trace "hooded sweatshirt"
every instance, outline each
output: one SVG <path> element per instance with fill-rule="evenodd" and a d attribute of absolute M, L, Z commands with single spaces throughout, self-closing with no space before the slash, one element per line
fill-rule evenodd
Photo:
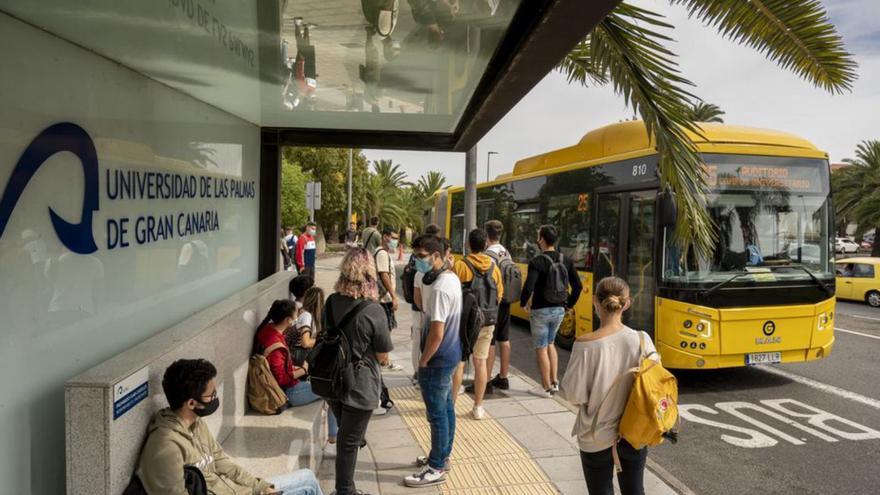
<path fill-rule="evenodd" d="M 258 495 L 270 487 L 269 483 L 253 476 L 232 461 L 213 436 L 204 420 L 197 419 L 190 429 L 186 428 L 177 414 L 170 409 L 166 408 L 159 411 L 154 415 L 148 428 L 148 437 L 141 454 L 138 467 L 138 474 L 148 494 L 175 495 L 188 495 L 184 485 L 183 465 L 191 465 L 200 469 L 206 480 L 209 491 L 216 495 Z"/>
<path fill-rule="evenodd" d="M 491 268 L 494 263 L 490 256 L 484 253 L 471 253 L 465 257 L 479 272 L 484 273 Z M 474 276 L 473 272 L 467 264 L 460 260 L 454 263 L 453 270 L 463 284 L 471 282 Z M 498 301 L 502 301 L 504 289 L 502 275 L 500 270 L 496 264 L 493 268 L 492 277 L 497 287 Z"/>

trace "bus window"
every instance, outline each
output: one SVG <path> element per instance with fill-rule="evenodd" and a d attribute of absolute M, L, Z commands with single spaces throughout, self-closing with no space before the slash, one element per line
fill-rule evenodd
<path fill-rule="evenodd" d="M 559 230 L 560 234 L 557 246 L 560 251 L 574 263 L 576 268 L 589 271 L 592 267 L 591 245 L 590 240 L 590 224 L 589 195 L 585 193 L 580 194 L 570 194 L 552 197 L 547 201 L 546 214 L 544 222 L 556 226 Z"/>
<path fill-rule="evenodd" d="M 527 263 L 540 252 L 537 242 L 538 230 L 541 224 L 540 211 L 537 205 L 523 205 L 511 214 L 510 231 L 510 240 L 507 248 L 515 261 L 523 263 Z"/>

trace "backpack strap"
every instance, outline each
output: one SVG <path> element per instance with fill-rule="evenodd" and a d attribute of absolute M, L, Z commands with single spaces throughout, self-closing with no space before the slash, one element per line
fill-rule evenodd
<path fill-rule="evenodd" d="M 262 355 L 267 358 L 270 354 L 276 350 L 287 347 L 284 343 L 280 342 L 275 342 L 263 350 Z"/>
<path fill-rule="evenodd" d="M 367 248 L 370 242 L 374 235 L 375 233 L 376 235 L 378 231 L 374 229 L 374 230 L 371 231 L 363 245 L 363 247 Z"/>
<path fill-rule="evenodd" d="M 488 272 L 488 271 L 484 273 L 477 270 L 473 264 L 465 257 L 461 260 L 466 264 L 464 265 L 468 266 L 474 276 L 480 276 L 482 279 Z"/>

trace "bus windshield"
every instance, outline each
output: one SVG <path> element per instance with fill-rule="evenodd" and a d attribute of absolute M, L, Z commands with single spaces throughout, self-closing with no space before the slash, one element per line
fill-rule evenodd
<path fill-rule="evenodd" d="M 826 161 L 820 160 L 728 155 L 705 155 L 707 178 L 711 191 L 707 198 L 707 209 L 716 226 L 718 241 L 710 257 L 699 259 L 689 249 L 686 253 L 672 241 L 673 231 L 666 229 L 663 273 L 665 281 L 719 283 L 739 274 L 738 281 L 765 281 L 790 280 L 832 277 L 833 249 L 830 236 L 831 226 L 828 168 Z"/>

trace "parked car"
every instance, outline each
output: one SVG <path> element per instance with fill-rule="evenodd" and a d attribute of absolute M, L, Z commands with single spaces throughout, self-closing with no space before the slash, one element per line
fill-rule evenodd
<path fill-rule="evenodd" d="M 800 262 L 805 265 L 820 265 L 821 257 L 820 247 L 815 244 L 804 244 L 800 246 L 801 250 L 800 255 Z M 788 247 L 788 256 L 790 260 L 795 261 L 799 260 L 798 253 L 798 245 L 793 244 Z"/>
<path fill-rule="evenodd" d="M 860 257 L 856 258 L 849 258 L 836 261 L 837 276 L 836 281 L 836 298 L 863 301 L 871 306 L 880 308 L 880 257 Z"/>
<path fill-rule="evenodd" d="M 863 250 L 870 251 L 873 247 L 873 242 L 865 240 L 863 240 L 860 244 L 860 248 Z"/>
<path fill-rule="evenodd" d="M 857 253 L 859 249 L 859 245 L 853 241 L 849 239 L 842 237 L 836 237 L 835 248 L 836 252 L 841 253 Z"/>

